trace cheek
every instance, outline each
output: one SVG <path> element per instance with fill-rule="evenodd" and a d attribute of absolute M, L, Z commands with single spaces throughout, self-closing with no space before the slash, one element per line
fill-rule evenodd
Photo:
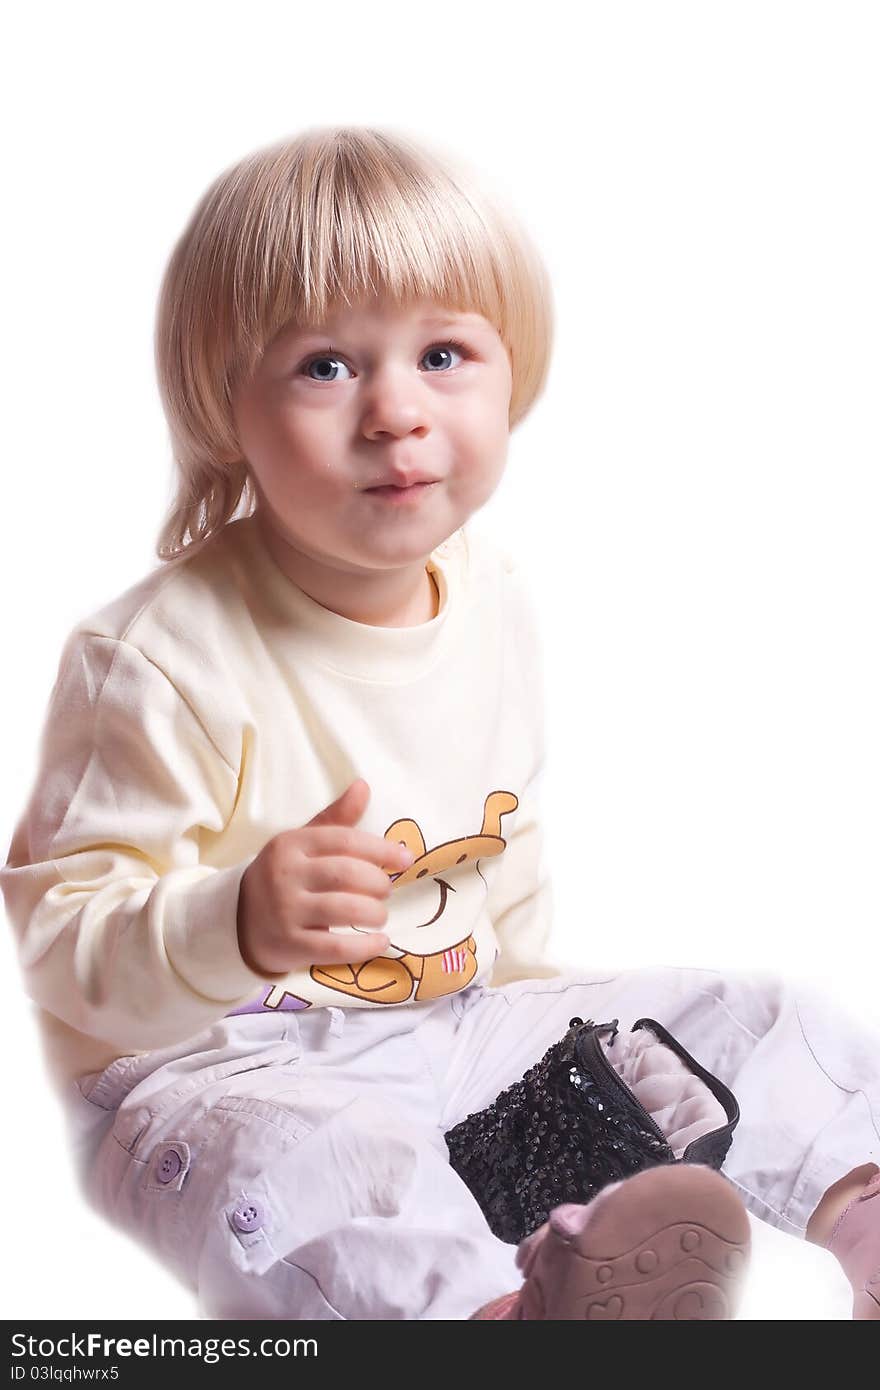
<path fill-rule="evenodd" d="M 509 438 L 509 425 L 508 402 L 499 397 L 474 401 L 470 410 L 461 414 L 458 420 L 460 428 L 459 438 L 464 450 L 472 455 L 479 455 L 486 470 L 492 470 L 499 455 L 504 456 Z"/>
<path fill-rule="evenodd" d="M 250 436 L 255 452 L 254 462 L 272 476 L 282 478 L 294 468 L 300 476 L 310 474 L 319 477 L 325 474 L 333 452 L 331 447 L 332 433 L 327 422 L 314 413 L 275 408 L 265 411 L 251 422 Z"/>
<path fill-rule="evenodd" d="M 509 433 L 509 415 L 512 386 L 512 378 L 506 360 L 487 369 L 480 382 L 480 390 L 470 393 L 466 406 L 466 412 L 469 419 L 469 427 L 475 435 L 479 435 L 484 444 L 504 442 Z"/>

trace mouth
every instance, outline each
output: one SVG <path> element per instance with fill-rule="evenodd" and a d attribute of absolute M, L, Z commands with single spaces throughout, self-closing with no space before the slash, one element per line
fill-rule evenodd
<path fill-rule="evenodd" d="M 393 504 L 401 504 L 414 502 L 430 493 L 438 484 L 438 480 L 413 483 L 408 486 L 386 485 L 366 489 L 363 491 L 371 496 Z"/>

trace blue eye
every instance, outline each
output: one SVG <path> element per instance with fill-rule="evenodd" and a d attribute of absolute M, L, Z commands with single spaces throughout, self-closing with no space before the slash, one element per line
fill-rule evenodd
<path fill-rule="evenodd" d="M 335 373 L 339 364 L 349 371 L 341 359 L 328 351 L 328 353 L 313 357 L 305 365 L 305 372 L 313 380 L 327 381 L 331 382 L 339 379 Z M 313 376 L 310 369 L 317 364 L 323 369 L 319 375 Z"/>
<path fill-rule="evenodd" d="M 329 347 L 324 353 L 313 356 L 303 365 L 303 371 L 311 380 L 329 382 L 348 379 L 339 375 L 339 368 L 349 369 L 340 356 Z M 468 351 L 464 344 L 450 340 L 431 347 L 423 356 L 422 361 L 434 359 L 428 374 L 443 374 L 450 366 L 441 360 L 450 357 L 450 352 L 467 357 Z M 311 369 L 315 367 L 321 368 L 316 375 Z M 453 360 L 451 366 L 457 365 Z"/>
<path fill-rule="evenodd" d="M 443 355 L 449 356 L 449 348 L 463 356 L 466 351 L 464 345 L 456 342 L 450 341 L 450 342 L 432 347 L 425 355 L 423 360 L 434 358 Z"/>

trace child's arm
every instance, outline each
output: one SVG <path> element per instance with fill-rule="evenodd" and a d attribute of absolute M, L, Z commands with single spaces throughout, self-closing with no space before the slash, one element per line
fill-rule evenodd
<path fill-rule="evenodd" d="M 264 981 L 243 962 L 238 946 L 236 916 L 240 878 L 254 854 L 228 852 L 224 867 L 209 860 L 234 808 L 238 777 L 210 739 L 199 719 L 162 670 L 127 641 L 76 630 L 65 645 L 43 732 L 36 779 L 28 805 L 16 829 L 0 883 L 18 942 L 28 992 L 39 1005 L 82 1033 L 131 1052 L 170 1044 L 192 1035 L 256 993 Z"/>

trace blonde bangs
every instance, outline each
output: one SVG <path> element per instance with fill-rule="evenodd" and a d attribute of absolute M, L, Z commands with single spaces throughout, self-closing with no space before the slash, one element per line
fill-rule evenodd
<path fill-rule="evenodd" d="M 353 305 L 377 296 L 402 306 L 421 299 L 480 314 L 495 326 L 510 355 L 513 381 L 510 428 L 523 417 L 542 389 L 548 365 L 552 330 L 551 292 L 543 263 L 511 214 L 473 187 L 469 175 L 402 137 L 374 129 L 334 128 L 310 131 L 247 156 L 215 181 L 196 209 L 169 262 L 160 293 L 156 333 L 156 366 L 179 478 L 178 494 L 159 539 L 158 557 L 169 560 L 209 536 L 232 517 L 242 502 L 252 511 L 256 500 L 236 437 L 230 401 L 236 382 L 250 375 L 274 336 L 287 325 L 316 326 L 340 305 Z"/>

